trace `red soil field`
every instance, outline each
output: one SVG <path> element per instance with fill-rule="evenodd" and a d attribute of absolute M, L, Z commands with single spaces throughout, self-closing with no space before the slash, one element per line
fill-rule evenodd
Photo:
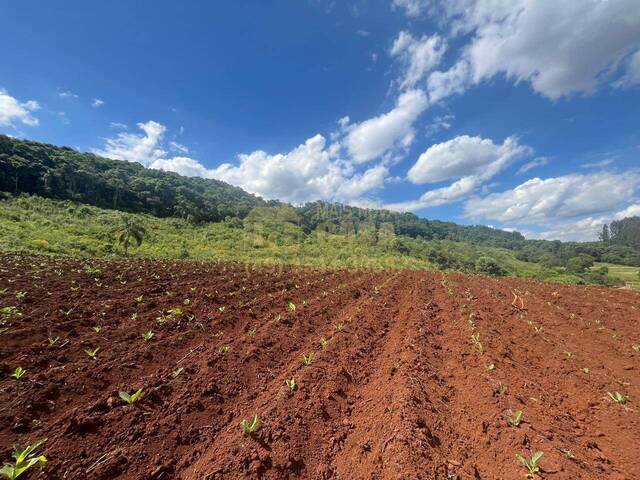
<path fill-rule="evenodd" d="M 543 452 L 535 479 L 640 479 L 640 353 L 632 347 L 640 343 L 640 294 L 634 291 L 560 285 L 521 279 L 424 272 L 264 267 L 225 263 L 83 260 L 0 254 L 0 307 L 17 307 L 0 318 L 0 461 L 10 461 L 13 443 L 28 444 L 47 437 L 40 451 L 50 460 L 42 472 L 35 468 L 19 478 L 42 479 L 289 479 L 526 479 L 527 471 L 515 456 Z M 244 434 L 239 422 L 257 413 L 261 426 L 253 434 Z M 138 402 L 128 406 L 117 393 L 142 389 Z M 517 410 L 523 413 L 518 427 L 507 423 Z M 625 405 L 613 401 L 608 392 L 629 398 Z M 19 365 L 27 372 L 19 379 L 10 376 Z M 314 352 L 311 365 L 303 365 L 302 356 Z M 100 347 L 94 360 L 83 351 Z M 150 329 L 155 335 L 147 342 L 141 335 Z M 297 385 L 292 391 L 284 382 L 292 377 Z"/>

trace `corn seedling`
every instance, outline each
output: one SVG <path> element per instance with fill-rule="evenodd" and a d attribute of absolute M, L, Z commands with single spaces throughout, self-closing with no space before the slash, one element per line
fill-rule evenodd
<path fill-rule="evenodd" d="M 616 391 L 615 393 L 607 392 L 608 396 L 614 401 L 619 404 L 622 405 L 626 404 L 628 400 L 628 397 Z"/>
<path fill-rule="evenodd" d="M 588 374 L 590 373 L 590 369 L 586 367 L 580 369 L 583 373 Z"/>
<path fill-rule="evenodd" d="M 509 425 L 514 427 L 518 427 L 520 425 L 522 417 L 522 411 L 518 410 L 514 412 L 512 416 L 508 417 L 507 418 L 506 420 Z"/>
<path fill-rule="evenodd" d="M 142 388 L 141 388 L 134 393 L 132 395 L 125 391 L 120 391 L 119 393 L 119 397 L 129 405 L 131 405 L 136 402 L 139 398 L 142 392 Z"/>
<path fill-rule="evenodd" d="M 225 306 L 221 306 L 217 309 L 222 313 L 224 312 L 226 307 Z"/>
<path fill-rule="evenodd" d="M 23 291 L 19 291 L 17 292 L 16 293 L 16 298 L 19 300 L 24 300 L 22 299 L 26 298 L 27 292 Z"/>
<path fill-rule="evenodd" d="M 142 336 L 145 341 L 148 341 L 152 339 L 154 335 L 154 332 L 150 330 L 148 331 L 143 333 Z"/>
<path fill-rule="evenodd" d="M 171 378 L 174 379 L 178 377 L 184 370 L 183 366 L 178 368 L 176 368 L 171 374 Z"/>
<path fill-rule="evenodd" d="M 250 336 L 254 336 L 257 332 L 257 326 L 254 325 L 248 330 L 247 334 Z"/>
<path fill-rule="evenodd" d="M 314 353 L 312 352 L 307 355 L 303 355 L 302 360 L 302 364 L 306 366 L 308 366 L 312 364 Z"/>
<path fill-rule="evenodd" d="M 286 378 L 285 383 L 290 390 L 292 391 L 295 389 L 296 385 L 296 383 L 294 379 L 293 378 L 291 379 L 287 379 Z"/>
<path fill-rule="evenodd" d="M 96 326 L 91 327 L 94 332 L 96 333 L 100 333 L 101 329 L 102 328 L 98 325 L 94 325 Z"/>
<path fill-rule="evenodd" d="M 508 387 L 505 385 L 501 383 L 499 383 L 495 390 L 495 394 L 496 393 L 499 395 L 503 395 L 507 393 L 508 393 Z"/>
<path fill-rule="evenodd" d="M 231 347 L 227 345 L 220 347 L 220 353 L 224 353 L 222 354 L 229 352 L 229 351 Z"/>
<path fill-rule="evenodd" d="M 143 301 L 144 297 L 145 296 L 141 295 L 139 296 L 134 298 L 134 299 L 137 303 L 141 303 Z"/>
<path fill-rule="evenodd" d="M 259 429 L 260 423 L 258 415 L 254 414 L 250 420 L 243 419 L 240 424 L 242 428 L 245 435 L 250 435 Z"/>
<path fill-rule="evenodd" d="M 564 353 L 567 358 L 567 359 L 571 359 L 574 355 L 574 353 L 573 352 L 565 351 Z"/>
<path fill-rule="evenodd" d="M 96 347 L 95 349 L 85 349 L 84 352 L 86 355 L 93 359 L 96 359 L 96 355 L 97 353 L 100 349 L 100 347 Z"/>
<path fill-rule="evenodd" d="M 485 365 L 485 369 L 488 371 L 494 371 L 495 369 L 496 368 L 494 363 L 490 363 Z"/>
<path fill-rule="evenodd" d="M 343 332 L 345 327 L 344 323 L 338 323 L 336 326 L 336 331 L 339 332 Z"/>
<path fill-rule="evenodd" d="M 323 348 L 327 347 L 330 343 L 331 342 L 323 337 L 320 339 L 320 343 Z"/>
<path fill-rule="evenodd" d="M 53 347 L 59 340 L 60 338 L 59 336 L 55 336 L 55 337 L 50 336 L 48 337 L 49 347 Z"/>
<path fill-rule="evenodd" d="M 17 478 L 32 467 L 38 465 L 41 469 L 45 467 L 47 460 L 45 456 L 36 454 L 37 449 L 47 441 L 46 437 L 45 439 L 38 441 L 33 444 L 26 447 L 22 447 L 19 445 L 14 445 L 14 450 L 12 456 L 15 464 L 5 463 L 0 470 L 0 475 L 7 479 L 12 480 Z"/>
<path fill-rule="evenodd" d="M 474 346 L 474 347 L 478 353 L 482 354 L 484 353 L 484 349 L 482 344 L 480 340 L 480 335 L 481 334 L 478 333 L 471 335 L 471 340 Z"/>
<path fill-rule="evenodd" d="M 291 312 L 295 313 L 296 309 L 296 305 L 294 303 L 290 302 L 288 302 L 287 309 Z"/>
<path fill-rule="evenodd" d="M 634 344 L 633 346 L 632 344 L 632 349 L 636 351 L 636 352 L 640 352 L 640 344 Z"/>
<path fill-rule="evenodd" d="M 559 450 L 562 455 L 567 459 L 571 460 L 575 460 L 576 458 L 574 454 L 569 450 L 565 448 L 560 448 Z"/>
<path fill-rule="evenodd" d="M 530 458 L 527 458 L 520 455 L 516 456 L 519 461 L 523 464 L 530 474 L 536 474 L 540 472 L 540 468 L 537 464 L 543 455 L 543 452 L 534 452 Z"/>
<path fill-rule="evenodd" d="M 11 376 L 19 380 L 26 372 L 22 367 L 18 366 L 18 368 L 17 366 Z"/>

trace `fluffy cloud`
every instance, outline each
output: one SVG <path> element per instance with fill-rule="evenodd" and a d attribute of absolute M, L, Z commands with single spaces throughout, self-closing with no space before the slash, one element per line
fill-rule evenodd
<path fill-rule="evenodd" d="M 473 198 L 465 203 L 465 214 L 469 217 L 476 218 L 495 219 L 502 222 L 523 225 L 532 225 L 547 226 L 564 219 L 610 212 L 633 199 L 635 190 L 640 186 L 640 171 L 629 171 L 624 173 L 614 173 L 602 172 L 591 174 L 573 174 L 545 179 L 533 178 L 510 190 L 491 194 L 483 198 Z"/>
<path fill-rule="evenodd" d="M 0 89 L 0 126 L 11 127 L 15 127 L 15 123 L 21 123 L 28 126 L 38 126 L 38 119 L 31 114 L 40 109 L 39 104 L 33 100 L 25 102 L 21 102 L 9 95 L 7 91 L 3 89 Z"/>
<path fill-rule="evenodd" d="M 321 135 L 316 135 L 288 153 L 272 155 L 262 151 L 239 155 L 239 165 L 225 164 L 209 171 L 208 176 L 222 180 L 241 187 L 248 191 L 270 199 L 274 198 L 295 203 L 320 199 L 345 201 L 355 199 L 373 190 L 382 186 L 388 174 L 387 168 L 382 165 L 378 165 L 357 174 L 350 164 L 341 160 L 338 155 L 339 147 L 335 144 L 326 146 L 326 139 Z"/>
<path fill-rule="evenodd" d="M 556 99 L 574 93 L 591 93 L 602 84 L 629 86 L 640 82 L 640 11 L 637 0 L 592 0 L 559 2 L 555 0 L 468 0 L 446 1 L 441 0 L 439 14 L 449 20 L 452 35 L 471 35 L 471 40 L 463 49 L 458 62 L 447 71 L 432 73 L 428 81 L 428 89 L 433 102 L 500 74 L 516 82 L 528 81 L 535 91 L 551 99 Z"/>
<path fill-rule="evenodd" d="M 420 39 L 416 39 L 408 32 L 402 31 L 395 40 L 389 54 L 402 62 L 404 70 L 403 78 L 400 82 L 400 88 L 412 88 L 439 64 L 447 47 L 446 43 L 438 34 L 430 36 L 424 35 Z"/>
<path fill-rule="evenodd" d="M 624 218 L 636 216 L 640 216 L 640 203 L 636 203 L 631 205 L 623 210 L 618 212 L 614 215 L 614 219 L 619 220 Z"/>
<path fill-rule="evenodd" d="M 95 97 L 92 101 L 91 106 L 94 108 L 98 108 L 104 105 L 105 102 L 103 100 L 96 98 Z"/>
<path fill-rule="evenodd" d="M 132 162 L 137 162 L 148 167 L 156 161 L 165 157 L 167 152 L 161 146 L 162 139 L 166 131 L 166 127 L 154 121 L 149 121 L 145 123 L 138 123 L 137 127 L 143 131 L 143 134 L 136 134 L 124 132 L 118 134 L 115 138 L 105 139 L 105 145 L 103 149 L 93 150 L 97 155 L 120 160 L 126 160 Z"/>
<path fill-rule="evenodd" d="M 528 147 L 520 145 L 516 137 L 509 137 L 501 144 L 496 144 L 490 139 L 462 135 L 445 142 L 433 145 L 426 150 L 409 170 L 407 177 L 411 182 L 417 184 L 434 183 L 455 178 L 472 177 L 481 180 L 487 180 L 518 158 L 531 154 L 532 150 Z"/>
<path fill-rule="evenodd" d="M 427 108 L 427 98 L 422 90 L 410 90 L 400 95 L 394 109 L 381 115 L 347 127 L 348 132 L 344 141 L 351 158 L 357 163 L 363 163 L 380 157 L 397 148 L 408 148 L 414 140 L 415 133 L 413 125 L 422 112 Z"/>

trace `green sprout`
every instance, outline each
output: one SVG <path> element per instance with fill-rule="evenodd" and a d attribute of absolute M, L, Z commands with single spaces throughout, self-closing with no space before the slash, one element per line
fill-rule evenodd
<path fill-rule="evenodd" d="M 257 326 L 255 325 L 248 330 L 247 334 L 250 336 L 254 336 L 257 332 Z"/>
<path fill-rule="evenodd" d="M 250 435 L 256 431 L 260 426 L 260 421 L 258 415 L 254 414 L 250 420 L 243 419 L 240 424 L 242 428 L 245 435 Z"/>
<path fill-rule="evenodd" d="M 565 351 L 564 354 L 566 355 L 567 359 L 569 359 L 573 357 L 574 355 L 574 353 L 569 351 Z"/>
<path fill-rule="evenodd" d="M 144 297 L 145 296 L 141 295 L 139 296 L 134 298 L 134 299 L 137 303 L 141 303 L 143 301 Z"/>
<path fill-rule="evenodd" d="M 291 379 L 287 379 L 286 378 L 285 383 L 290 390 L 292 391 L 295 389 L 296 385 L 296 383 L 294 379 L 292 377 Z"/>
<path fill-rule="evenodd" d="M 485 365 L 485 369 L 489 371 L 494 371 L 495 369 L 496 368 L 494 363 L 490 363 Z"/>
<path fill-rule="evenodd" d="M 224 312 L 226 307 L 225 306 L 221 306 L 217 309 L 222 313 Z"/>
<path fill-rule="evenodd" d="M 482 344 L 480 340 L 480 335 L 481 334 L 478 333 L 471 335 L 471 340 L 474 346 L 474 347 L 478 353 L 482 354 L 484 353 L 484 349 Z"/>
<path fill-rule="evenodd" d="M 42 470 L 48 461 L 44 455 L 36 455 L 36 450 L 48 440 L 45 438 L 33 444 L 23 448 L 19 445 L 14 445 L 14 450 L 11 457 L 15 460 L 15 464 L 7 463 L 0 469 L 0 475 L 5 478 L 11 480 L 15 479 L 35 465 L 39 465 Z"/>
<path fill-rule="evenodd" d="M 344 323 L 338 323 L 336 326 L 336 331 L 339 332 L 343 332 L 345 327 Z"/>
<path fill-rule="evenodd" d="M 183 367 L 179 367 L 172 371 L 171 376 L 172 379 L 176 379 L 184 370 L 184 368 Z"/>
<path fill-rule="evenodd" d="M 588 374 L 590 373 L 590 369 L 586 367 L 584 367 L 580 369 L 583 373 Z"/>
<path fill-rule="evenodd" d="M 560 448 L 559 450 L 562 455 L 566 458 L 570 460 L 575 460 L 576 457 L 575 456 L 571 451 L 565 448 Z"/>
<path fill-rule="evenodd" d="M 18 300 L 22 300 L 26 297 L 27 293 L 26 291 L 20 291 L 16 292 L 16 297 Z"/>
<path fill-rule="evenodd" d="M 59 336 L 55 336 L 55 337 L 50 336 L 48 337 L 49 347 L 53 347 L 59 340 L 60 338 Z"/>
<path fill-rule="evenodd" d="M 18 366 L 19 367 L 16 367 L 13 374 L 11 374 L 11 376 L 19 380 L 26 372 L 22 367 Z"/>
<path fill-rule="evenodd" d="M 226 346 L 222 346 L 219 351 L 221 352 L 219 353 L 227 353 L 230 349 L 231 347 L 228 345 L 224 345 Z"/>
<path fill-rule="evenodd" d="M 530 458 L 527 458 L 520 455 L 516 455 L 516 458 L 523 464 L 530 474 L 536 474 L 540 472 L 540 468 L 537 464 L 543 455 L 543 452 L 534 452 Z"/>
<path fill-rule="evenodd" d="M 505 385 L 501 383 L 499 383 L 495 390 L 495 394 L 496 393 L 499 395 L 503 395 L 507 393 L 508 393 L 508 387 Z"/>
<path fill-rule="evenodd" d="M 96 359 L 96 355 L 97 353 L 100 349 L 100 347 L 96 347 L 95 349 L 85 349 L 84 352 L 86 355 L 93 359 Z"/>
<path fill-rule="evenodd" d="M 320 339 L 320 343 L 323 348 L 327 347 L 330 343 L 331 342 L 323 337 Z"/>
<path fill-rule="evenodd" d="M 145 341 L 148 341 L 152 339 L 154 335 L 154 332 L 150 330 L 148 331 L 143 333 L 142 336 Z"/>
<path fill-rule="evenodd" d="M 290 302 L 288 302 L 287 309 L 291 312 L 295 312 L 296 310 L 296 305 L 294 303 Z"/>
<path fill-rule="evenodd" d="M 142 392 L 142 387 L 135 392 L 136 393 L 130 394 L 125 391 L 120 391 L 119 393 L 119 397 L 129 405 L 131 405 L 137 401 L 140 396 Z"/>
<path fill-rule="evenodd" d="M 302 360 L 302 364 L 306 366 L 312 365 L 311 364 L 313 359 L 314 353 L 312 352 L 307 355 L 303 355 Z"/>
<path fill-rule="evenodd" d="M 608 396 L 614 401 L 619 404 L 622 405 L 626 404 L 628 400 L 628 397 L 624 395 L 617 391 L 615 393 L 607 392 Z"/>
<path fill-rule="evenodd" d="M 632 349 L 636 351 L 636 352 L 640 352 L 640 344 L 634 344 L 633 346 L 632 344 Z"/>
<path fill-rule="evenodd" d="M 522 411 L 518 410 L 516 411 L 515 411 L 511 417 L 507 417 L 506 421 L 510 426 L 517 427 L 520 425 L 522 417 Z"/>
<path fill-rule="evenodd" d="M 102 326 L 96 325 L 92 327 L 91 327 L 94 332 L 96 333 L 100 333 L 100 332 L 102 328 L 100 327 Z"/>

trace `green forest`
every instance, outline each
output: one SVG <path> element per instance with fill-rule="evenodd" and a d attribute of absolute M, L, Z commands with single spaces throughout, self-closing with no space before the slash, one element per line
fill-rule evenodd
<path fill-rule="evenodd" d="M 525 239 L 520 233 L 503 231 L 484 226 L 469 226 L 420 218 L 413 214 L 361 208 L 326 202 L 315 202 L 297 206 L 263 199 L 220 181 L 180 176 L 174 173 L 148 169 L 139 164 L 102 158 L 93 154 L 0 135 L 0 248 L 4 251 L 22 250 L 55 254 L 90 255 L 122 255 L 126 251 L 138 256 L 236 260 L 240 261 L 385 268 L 426 268 L 495 275 L 516 275 L 572 283 L 619 284 L 605 266 L 594 267 L 595 263 L 640 266 L 640 217 L 634 217 L 612 222 L 604 227 L 599 241 L 581 243 Z M 122 248 L 123 229 L 129 232 L 139 225 L 139 238 Z"/>

